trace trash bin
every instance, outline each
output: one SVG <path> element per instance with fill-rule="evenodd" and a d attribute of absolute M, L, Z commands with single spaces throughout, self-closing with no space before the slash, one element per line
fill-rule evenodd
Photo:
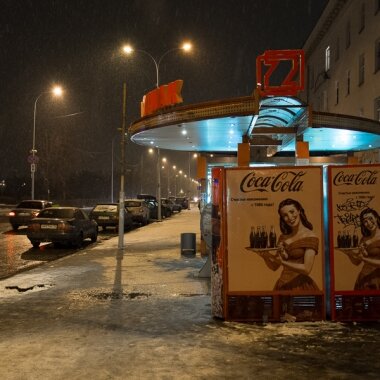
<path fill-rule="evenodd" d="M 188 256 L 195 256 L 196 252 L 196 234 L 194 233 L 181 233 L 181 255 Z"/>

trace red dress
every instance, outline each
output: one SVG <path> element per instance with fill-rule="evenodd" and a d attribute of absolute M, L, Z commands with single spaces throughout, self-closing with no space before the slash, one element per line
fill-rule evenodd
<path fill-rule="evenodd" d="M 275 284 L 274 290 L 319 290 L 318 287 L 312 278 L 307 275 L 302 274 L 284 266 L 280 277 Z M 281 236 L 278 243 L 282 243 L 288 256 L 287 261 L 290 262 L 303 264 L 304 260 L 305 250 L 309 248 L 314 250 L 318 254 L 319 239 L 316 237 L 305 237 L 288 244 L 284 241 L 286 237 L 285 236 Z"/>

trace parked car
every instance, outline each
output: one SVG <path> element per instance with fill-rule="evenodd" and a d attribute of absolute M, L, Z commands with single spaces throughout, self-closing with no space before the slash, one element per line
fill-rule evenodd
<path fill-rule="evenodd" d="M 133 222 L 138 223 L 144 225 L 148 224 L 150 217 L 150 211 L 148 206 L 146 202 L 142 199 L 129 199 L 125 200 L 125 206 L 127 210 L 131 213 Z"/>
<path fill-rule="evenodd" d="M 55 245 L 62 244 L 69 244 L 77 247 L 81 247 L 85 239 L 89 238 L 92 242 L 96 242 L 98 236 L 97 223 L 89 217 L 82 209 L 74 207 L 50 207 L 42 210 L 38 215 L 29 222 L 27 230 L 27 236 L 34 248 L 38 248 L 41 242 L 51 242 Z"/>
<path fill-rule="evenodd" d="M 152 219 L 158 219 L 158 202 L 155 200 L 149 200 L 146 202 L 149 208 L 149 218 Z M 163 219 L 168 217 L 171 215 L 171 211 L 162 203 L 162 199 L 161 201 L 161 218 Z"/>
<path fill-rule="evenodd" d="M 172 216 L 173 212 L 173 208 L 172 204 L 169 200 L 165 198 L 161 198 L 161 212 L 165 217 L 169 217 Z"/>
<path fill-rule="evenodd" d="M 169 216 L 173 215 L 174 212 L 179 212 L 183 209 L 182 208 L 179 204 L 176 204 L 171 200 L 167 198 L 161 198 L 161 200 L 163 204 L 166 208 L 166 209 L 170 210 L 170 215 L 167 216 Z"/>
<path fill-rule="evenodd" d="M 101 226 L 104 231 L 107 227 L 111 227 L 117 230 L 119 223 L 119 203 L 104 203 L 102 204 L 97 204 L 93 209 L 90 214 L 90 218 L 95 220 L 100 228 Z M 124 231 L 131 229 L 133 226 L 132 214 L 125 208 L 124 217 Z"/>
<path fill-rule="evenodd" d="M 179 204 L 177 202 L 176 204 L 174 200 L 169 198 L 168 201 L 171 204 L 171 208 L 173 213 L 176 212 L 178 213 L 182 211 L 182 206 Z"/>
<path fill-rule="evenodd" d="M 175 203 L 180 204 L 183 210 L 184 209 L 188 209 L 189 205 L 189 201 L 187 197 L 176 197 L 175 199 Z"/>
<path fill-rule="evenodd" d="M 10 211 L 8 215 L 9 217 L 9 221 L 12 226 L 13 230 L 17 230 L 21 226 L 27 226 L 31 219 L 37 216 L 40 211 L 45 208 L 52 206 L 52 202 L 45 200 L 24 200 L 19 203 L 16 208 Z"/>

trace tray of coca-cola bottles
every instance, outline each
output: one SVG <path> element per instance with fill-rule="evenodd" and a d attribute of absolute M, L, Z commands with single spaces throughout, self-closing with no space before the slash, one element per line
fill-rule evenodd
<path fill-rule="evenodd" d="M 352 234 L 348 231 L 338 231 L 337 240 L 337 244 L 334 248 L 338 250 L 345 251 L 357 251 L 360 249 L 359 242 L 359 238 L 355 230 Z"/>
<path fill-rule="evenodd" d="M 248 247 L 244 247 L 249 251 L 257 252 L 270 251 L 278 251 L 277 242 L 277 236 L 274 228 L 272 225 L 268 230 L 266 226 L 252 226 L 249 236 L 249 241 L 250 245 Z M 269 233 L 267 232 L 269 229 Z"/>

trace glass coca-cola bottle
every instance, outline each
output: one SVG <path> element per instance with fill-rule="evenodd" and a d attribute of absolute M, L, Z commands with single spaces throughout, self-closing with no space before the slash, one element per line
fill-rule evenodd
<path fill-rule="evenodd" d="M 261 229 L 259 225 L 256 230 L 255 249 L 256 248 L 261 248 L 262 243 L 260 242 L 262 241 L 261 236 Z"/>
<path fill-rule="evenodd" d="M 249 236 L 250 246 L 252 248 L 256 247 L 255 246 L 255 229 L 252 225 L 250 234 Z"/>
<path fill-rule="evenodd" d="M 353 234 L 352 241 L 352 246 L 356 248 L 357 246 L 358 248 L 359 239 L 358 235 L 355 229 Z"/>
<path fill-rule="evenodd" d="M 269 241 L 269 247 L 271 248 L 275 248 L 276 246 L 276 233 L 273 225 L 272 224 L 270 228 Z"/>
<path fill-rule="evenodd" d="M 339 248 L 343 248 L 343 239 L 342 232 L 340 231 L 338 231 L 337 240 L 337 247 Z"/>

